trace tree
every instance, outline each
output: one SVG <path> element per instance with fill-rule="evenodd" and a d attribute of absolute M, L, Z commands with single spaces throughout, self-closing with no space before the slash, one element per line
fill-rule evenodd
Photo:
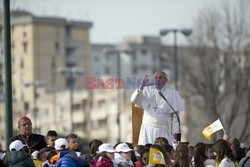
<path fill-rule="evenodd" d="M 202 11 L 196 21 L 194 32 L 194 34 L 190 40 L 194 48 L 188 58 L 184 57 L 181 61 L 183 80 L 185 84 L 185 89 L 192 100 L 190 100 L 191 105 L 204 116 L 200 118 L 207 123 L 211 123 L 220 117 L 227 133 L 244 141 L 250 138 L 250 134 L 247 130 L 250 126 L 250 45 L 249 12 L 249 2 L 246 0 L 241 0 L 236 6 L 228 3 L 224 3 L 223 8 L 218 10 L 214 9 L 206 9 Z M 201 131 L 203 126 L 198 130 Z"/>

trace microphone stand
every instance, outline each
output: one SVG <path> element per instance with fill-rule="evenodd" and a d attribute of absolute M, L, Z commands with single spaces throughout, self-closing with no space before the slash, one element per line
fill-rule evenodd
<path fill-rule="evenodd" d="M 170 103 L 168 101 L 164 95 L 163 95 L 161 91 L 158 92 L 158 93 L 166 102 L 174 112 L 174 113 L 176 116 L 178 121 L 179 129 L 179 134 L 181 135 L 180 121 L 179 115 L 177 113 Z M 177 134 L 178 134 L 178 133 L 177 132 Z M 178 141 L 178 140 L 177 139 L 177 141 Z"/>

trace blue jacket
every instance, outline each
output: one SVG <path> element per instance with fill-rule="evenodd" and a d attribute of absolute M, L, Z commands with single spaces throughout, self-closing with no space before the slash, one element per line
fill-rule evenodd
<path fill-rule="evenodd" d="M 59 157 L 55 164 L 55 167 L 83 167 L 83 161 L 80 159 L 79 158 L 75 152 L 76 151 L 66 150 L 62 150 L 64 151 L 60 151 Z"/>

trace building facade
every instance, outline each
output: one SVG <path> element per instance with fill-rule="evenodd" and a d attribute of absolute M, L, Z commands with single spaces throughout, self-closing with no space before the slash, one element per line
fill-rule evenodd
<path fill-rule="evenodd" d="M 13 121 L 14 123 L 19 115 L 30 115 L 32 120 L 37 120 L 38 116 L 44 113 L 39 110 L 40 90 L 42 90 L 48 94 L 52 94 L 60 91 L 72 89 L 72 83 L 73 85 L 73 89 L 82 89 L 86 88 L 86 78 L 91 72 L 91 63 L 89 35 L 89 30 L 92 26 L 92 22 L 76 21 L 69 21 L 63 18 L 39 17 L 26 12 L 12 13 L 11 22 L 11 33 L 12 63 L 13 103 Z M 75 69 L 81 70 L 81 75 L 75 76 Z M 55 112 L 54 108 L 50 108 L 50 112 Z M 62 74 L 63 70 L 68 72 Z M 0 36 L 2 36 L 2 32 L 1 30 Z M 0 122 L 4 122 L 3 118 Z"/>

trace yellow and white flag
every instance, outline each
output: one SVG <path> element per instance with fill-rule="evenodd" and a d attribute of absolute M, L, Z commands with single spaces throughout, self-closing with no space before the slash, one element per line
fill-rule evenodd
<path fill-rule="evenodd" d="M 155 148 L 150 148 L 149 159 L 149 163 L 152 164 L 165 164 L 164 156 L 163 155 L 161 151 Z"/>
<path fill-rule="evenodd" d="M 220 129 L 224 129 L 221 123 L 220 119 L 218 119 L 210 125 L 205 128 L 202 132 L 203 135 L 209 140 L 210 140 L 211 135 L 217 131 L 222 130 Z"/>

